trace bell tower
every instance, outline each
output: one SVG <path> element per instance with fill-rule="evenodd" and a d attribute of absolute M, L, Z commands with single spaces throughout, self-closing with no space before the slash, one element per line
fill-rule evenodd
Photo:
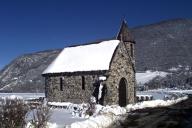
<path fill-rule="evenodd" d="M 121 25 L 120 28 L 120 29 L 117 35 L 116 39 L 121 41 L 125 46 L 128 51 L 129 55 L 134 62 L 135 58 L 134 52 L 135 46 L 135 42 L 133 37 L 128 28 L 127 22 L 124 20 L 123 20 Z"/>
<path fill-rule="evenodd" d="M 130 73 L 127 78 L 127 79 L 129 83 L 129 85 L 131 89 L 130 91 L 128 88 L 127 92 L 132 94 L 131 95 L 135 98 L 132 99 L 132 102 L 135 102 L 136 100 L 136 82 L 135 75 L 136 71 L 135 66 L 135 42 L 133 37 L 131 33 L 128 28 L 127 22 L 124 20 L 123 19 L 122 24 L 121 23 L 120 29 L 116 37 L 116 39 L 120 41 L 121 44 L 120 45 L 125 48 L 121 48 L 123 49 L 121 50 L 125 52 L 123 53 L 127 55 L 128 65 L 130 65 L 132 68 L 132 70 L 128 69 L 130 72 Z"/>

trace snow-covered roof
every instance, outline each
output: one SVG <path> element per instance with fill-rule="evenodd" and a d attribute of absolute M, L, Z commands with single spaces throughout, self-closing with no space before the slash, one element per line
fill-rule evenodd
<path fill-rule="evenodd" d="M 103 41 L 99 43 L 95 44 L 84 45 L 73 47 L 68 47 L 63 49 L 63 50 L 58 56 L 48 67 L 43 73 L 43 74 L 54 73 L 75 72 L 82 71 L 92 71 L 105 70 L 109 70 L 110 62 L 112 58 L 114 52 L 120 41 L 118 40 L 111 40 L 107 41 Z"/>

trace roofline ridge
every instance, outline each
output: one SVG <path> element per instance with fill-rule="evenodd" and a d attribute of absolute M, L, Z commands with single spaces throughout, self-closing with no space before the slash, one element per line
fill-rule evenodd
<path fill-rule="evenodd" d="M 113 37 L 111 38 L 104 39 L 100 39 L 93 41 L 89 42 L 80 44 L 76 44 L 65 47 L 66 48 L 75 47 L 88 45 L 95 44 L 97 44 L 104 41 L 114 40 L 118 40 L 117 39 Z"/>

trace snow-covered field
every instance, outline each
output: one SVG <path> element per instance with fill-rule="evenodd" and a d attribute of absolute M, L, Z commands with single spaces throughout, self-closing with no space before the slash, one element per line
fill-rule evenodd
<path fill-rule="evenodd" d="M 117 105 L 107 106 L 96 105 L 96 109 L 93 115 L 94 116 L 86 116 L 89 117 L 85 119 L 86 115 L 82 116 L 83 115 L 79 113 L 75 114 L 74 113 L 71 109 L 52 109 L 53 113 L 53 119 L 49 122 L 56 125 L 53 126 L 57 127 L 57 124 L 59 127 L 64 126 L 68 126 L 72 128 L 93 128 L 108 127 L 112 125 L 117 124 L 119 120 L 124 120 L 125 115 L 134 110 L 147 108 L 148 107 L 154 107 L 169 106 L 177 103 L 183 100 L 187 99 L 186 93 L 192 93 L 192 90 L 176 90 L 164 89 L 160 89 L 158 90 L 154 90 L 139 92 L 136 93 L 139 95 L 146 95 L 153 96 L 155 100 L 141 102 L 134 104 L 130 104 L 125 107 L 121 107 Z M 67 107 L 64 108 L 69 108 L 66 106 L 73 106 L 79 107 L 78 106 L 68 102 L 66 103 L 52 102 L 48 104 L 59 106 L 65 106 Z M 79 115 L 77 114 L 81 115 L 81 117 L 76 116 Z M 72 114 L 75 115 L 75 116 L 72 116 Z M 83 109 L 82 111 L 79 111 L 82 113 Z M 167 99 L 164 98 L 166 97 Z"/>
<path fill-rule="evenodd" d="M 86 118 L 74 117 L 71 113 L 71 112 L 65 109 L 61 109 L 55 108 L 57 109 L 53 109 L 51 110 L 52 114 L 50 121 L 50 123 L 55 124 L 53 123 L 57 124 L 58 127 L 67 126 L 68 126 L 73 123 L 78 121 L 82 121 L 86 120 Z"/>
<path fill-rule="evenodd" d="M 192 90 L 179 90 L 181 89 L 177 90 L 179 89 L 175 90 L 176 89 L 172 90 L 174 89 L 157 89 L 161 91 L 162 90 L 166 92 L 180 94 L 192 94 Z"/>
<path fill-rule="evenodd" d="M 69 126 L 73 123 L 78 121 L 82 121 L 86 120 L 86 118 L 74 117 L 71 113 L 71 111 L 67 109 L 55 108 L 53 109 L 52 107 L 50 111 L 51 116 L 49 121 L 48 124 L 50 128 L 63 128 L 65 126 Z M 33 111 L 29 112 L 27 117 L 26 120 L 28 121 L 32 119 L 33 119 L 33 112 L 31 112 Z M 29 122 L 27 128 L 31 128 L 30 125 L 30 124 Z"/>
<path fill-rule="evenodd" d="M 169 73 L 161 71 L 147 71 L 145 72 L 137 72 L 136 74 L 136 78 L 137 84 L 141 86 L 142 85 L 143 85 L 148 82 L 154 78 L 158 76 L 163 77 L 167 77 L 165 76 Z"/>
<path fill-rule="evenodd" d="M 179 102 L 183 100 L 187 99 L 187 96 L 183 94 L 192 94 L 192 90 L 179 90 L 163 89 L 160 89 L 156 90 L 151 90 L 147 91 L 137 92 L 137 95 L 146 95 L 153 96 L 153 100 L 151 101 L 146 101 L 134 104 L 130 104 L 125 107 L 121 107 L 117 105 L 107 106 L 96 105 L 96 108 L 93 114 L 93 116 L 89 116 L 82 112 L 85 112 L 87 108 L 82 104 L 78 105 L 79 104 L 74 104 L 67 102 L 59 103 L 61 102 L 50 102 L 49 105 L 56 106 L 66 106 L 65 109 L 59 108 L 51 108 L 51 112 L 52 114 L 49 122 L 48 123 L 50 128 L 60 128 L 66 126 L 64 127 L 79 128 L 91 128 L 108 127 L 115 123 L 116 124 L 117 124 L 119 120 L 124 120 L 125 115 L 134 110 L 138 109 L 142 109 L 148 107 L 152 107 L 169 106 Z M 16 97 L 24 99 L 35 99 L 39 97 L 44 97 L 44 93 L 0 93 L 0 97 L 6 97 L 14 99 Z M 74 112 L 74 107 L 78 108 Z M 165 100 L 165 97 L 169 99 Z"/>
<path fill-rule="evenodd" d="M 119 120 L 123 120 L 125 119 L 125 115 L 129 113 L 134 110 L 147 108 L 150 107 L 154 107 L 169 106 L 177 103 L 187 99 L 187 96 L 185 96 L 174 100 L 170 100 L 164 101 L 166 100 L 160 100 L 146 101 L 134 104 L 130 104 L 125 107 L 121 107 L 117 105 L 107 106 L 96 105 L 96 110 L 94 114 L 88 118 L 72 117 L 72 115 L 70 115 L 70 112 L 64 109 L 53 109 L 53 116 L 51 121 L 50 122 L 50 123 L 55 125 L 53 126 L 57 128 L 64 126 L 67 126 L 73 128 L 95 128 L 108 127 L 112 125 L 112 124 L 115 125 Z M 59 104 L 58 102 L 57 105 Z"/>
<path fill-rule="evenodd" d="M 43 93 L 0 93 L 0 98 L 8 98 L 13 99 L 17 98 L 26 100 L 31 99 L 38 99 L 40 97 L 45 97 L 45 94 Z"/>
<path fill-rule="evenodd" d="M 48 123 L 49 127 L 50 128 L 61 128 L 65 127 L 76 128 L 92 128 L 109 127 L 112 125 L 118 124 L 119 120 L 124 120 L 127 114 L 134 110 L 141 109 L 149 107 L 153 107 L 168 106 L 175 104 L 183 100 L 187 100 L 187 96 L 184 94 L 192 94 L 192 90 L 182 90 L 162 89 L 159 89 L 155 90 L 151 90 L 147 91 L 137 92 L 137 95 L 146 95 L 153 96 L 153 100 L 151 101 L 147 101 L 141 102 L 134 104 L 130 104 L 125 107 L 121 107 L 117 105 L 107 106 L 96 105 L 96 108 L 92 116 L 89 116 L 85 114 L 85 112 L 87 108 L 85 104 L 80 104 L 80 105 L 67 102 L 59 103 L 61 102 L 49 102 L 49 105 L 56 106 L 66 106 L 65 109 L 59 108 L 51 108 L 51 117 Z M 7 97 L 13 99 L 17 97 L 19 98 L 26 99 L 35 99 L 39 97 L 44 97 L 44 93 L 0 93 L 0 97 Z M 167 99 L 164 98 L 166 97 Z"/>
<path fill-rule="evenodd" d="M 192 94 L 192 90 L 176 90 L 170 89 L 166 88 L 168 89 L 161 89 L 153 90 L 143 91 L 139 91 L 138 90 L 137 95 L 151 95 L 153 96 L 153 100 L 162 100 L 166 98 L 171 99 L 176 99 L 185 95 L 186 94 Z"/>

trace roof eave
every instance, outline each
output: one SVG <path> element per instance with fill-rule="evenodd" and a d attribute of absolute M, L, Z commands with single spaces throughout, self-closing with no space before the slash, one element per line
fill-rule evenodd
<path fill-rule="evenodd" d="M 46 73 L 42 74 L 43 77 L 50 76 L 72 76 L 87 75 L 102 75 L 106 74 L 108 70 L 99 70 L 95 71 L 82 71 L 68 72 L 64 72 L 50 73 Z"/>

